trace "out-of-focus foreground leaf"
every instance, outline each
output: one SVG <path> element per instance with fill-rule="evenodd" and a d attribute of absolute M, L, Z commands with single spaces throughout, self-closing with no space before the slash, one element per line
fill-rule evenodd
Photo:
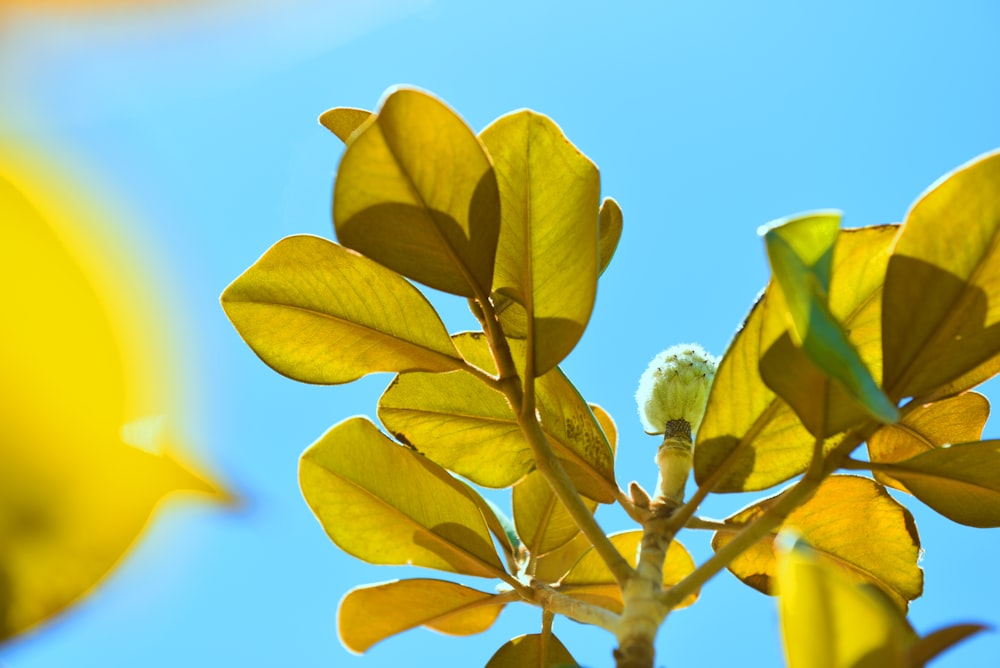
<path fill-rule="evenodd" d="M 794 408 L 805 426 L 817 437 L 825 438 L 864 420 L 864 416 L 843 401 L 850 401 L 881 422 L 892 423 L 898 419 L 898 410 L 881 391 L 862 358 L 829 308 L 829 297 L 835 244 L 839 235 L 840 214 L 836 213 L 816 213 L 793 218 L 770 228 L 764 236 L 774 280 L 768 304 L 772 309 L 781 304 L 786 313 L 790 336 L 782 350 L 780 338 L 762 357 L 761 373 L 764 381 Z M 840 402 L 832 403 L 830 399 L 839 395 L 838 389 L 847 393 Z M 797 356 L 800 349 L 805 359 Z M 801 381 L 789 383 L 789 378 Z"/>
<path fill-rule="evenodd" d="M 351 418 L 333 427 L 302 454 L 299 471 L 300 484 L 307 502 L 333 542 L 346 552 L 369 563 L 402 565 L 409 564 L 482 577 L 496 577 L 505 572 L 494 548 L 486 514 L 490 512 L 475 492 L 425 457 L 386 438 L 374 424 L 363 418 Z M 494 527 L 494 532 L 503 533 L 502 528 Z"/>
<path fill-rule="evenodd" d="M 502 206 L 502 218 L 492 290 L 524 306 L 527 318 L 528 353 L 533 359 L 532 367 L 535 376 L 541 376 L 559 363 L 575 346 L 588 323 L 595 299 L 599 260 L 598 239 L 599 172 L 594 164 L 568 141 L 558 127 L 548 117 L 529 111 L 520 111 L 501 117 L 483 131 L 480 136 L 494 162 Z"/>
<path fill-rule="evenodd" d="M 906 460 L 884 465 L 880 468 L 904 485 L 915 496 L 939 513 L 954 521 L 968 526 L 984 528 L 1000 527 L 1000 439 L 935 448 Z"/>
<path fill-rule="evenodd" d="M 780 619 L 788 668 L 920 668 L 942 652 L 985 628 L 975 624 L 961 624 L 938 630 L 924 637 L 918 637 L 899 610 L 877 589 L 845 577 L 843 571 L 835 567 L 803 541 L 797 539 L 789 548 L 779 551 L 776 586 L 778 591 Z M 787 543 L 790 536 L 782 536 L 778 542 Z"/>
<path fill-rule="evenodd" d="M 424 296 L 401 276 L 354 252 L 319 237 L 300 235 L 281 239 L 222 293 L 222 307 L 241 336 L 260 358 L 278 372 L 299 381 L 326 384 L 347 383 L 372 372 L 418 370 L 442 372 L 460 368 L 461 361 L 441 320 Z"/>
<path fill-rule="evenodd" d="M 694 456 L 694 469 L 697 482 L 702 485 L 720 468 L 726 468 L 713 488 L 718 492 L 752 491 L 770 487 L 803 472 L 811 459 L 815 439 L 801 424 L 795 412 L 764 383 L 759 372 L 760 359 L 788 328 L 780 309 L 767 309 L 771 288 L 767 292 L 755 305 L 721 361 L 714 380 L 704 420 L 699 428 Z M 834 250 L 828 302 L 832 314 L 849 332 L 849 339 L 873 374 L 877 377 L 881 368 L 881 290 L 892 242 L 899 226 L 878 226 L 857 229 L 841 230 Z"/>
<path fill-rule="evenodd" d="M 500 204 L 496 178 L 488 156 L 474 133 L 449 107 L 427 93 L 410 89 L 396 89 L 385 98 L 373 121 L 365 124 L 352 136 L 341 160 L 334 189 L 333 218 L 339 242 L 408 277 L 436 289 L 466 297 L 489 296 L 500 227 Z"/>
<path fill-rule="evenodd" d="M 621 590 L 607 566 L 597 553 L 591 548 L 586 550 L 561 581 L 560 591 L 573 597 L 604 608 L 620 614 L 624 607 Z M 676 584 L 694 570 L 694 561 L 682 544 L 674 539 L 668 549 L 663 571 L 663 586 L 668 587 Z M 635 530 L 609 535 L 610 540 L 619 552 L 634 567 L 638 560 L 638 551 L 642 537 L 642 530 Z M 698 592 L 687 597 L 678 607 L 687 607 L 697 600 Z"/>
<path fill-rule="evenodd" d="M 5 239 L 0 245 L 0 281 L 4 287 L 3 325 L 0 329 L 0 381 L 6 390 L 0 409 L 0 642 L 55 615 L 91 590 L 123 556 L 139 535 L 158 503 L 170 492 L 188 490 L 224 496 L 214 484 L 181 463 L 175 453 L 177 442 L 164 428 L 162 419 L 134 419 L 137 406 L 159 403 L 164 397 L 158 387 L 171 379 L 157 376 L 157 356 L 163 352 L 148 340 L 141 309 L 129 293 L 107 294 L 117 284 L 94 275 L 95 266 L 104 269 L 115 264 L 110 255 L 88 256 L 87 249 L 68 244 L 89 233 L 93 215 L 69 194 L 69 185 L 35 181 L 5 145 L 0 154 L 0 221 Z M 123 267 L 116 279 L 129 286 L 144 279 L 127 273 L 133 267 Z"/>
<path fill-rule="evenodd" d="M 486 665 L 486 668 L 555 668 L 563 666 L 577 666 L 576 661 L 565 647 L 555 636 L 550 634 L 546 637 L 540 634 L 526 634 L 512 639 L 505 644 L 497 651 Z"/>
<path fill-rule="evenodd" d="M 909 212 L 890 261 L 886 278 L 883 315 L 885 369 L 883 384 L 891 398 L 940 396 L 940 387 L 947 385 L 952 394 L 976 385 L 997 372 L 995 357 L 1000 353 L 1000 198 L 1000 151 L 977 158 L 942 178 L 918 199 Z"/>
<path fill-rule="evenodd" d="M 410 373 L 400 375 L 380 398 L 378 415 L 389 431 L 439 464 L 479 484 L 490 487 L 504 487 L 514 484 L 534 468 L 533 454 L 504 396 L 466 372 L 444 374 Z M 601 502 L 611 502 L 614 497 L 613 451 L 590 408 L 563 373 L 557 367 L 536 381 L 537 403 L 543 430 L 577 488 L 587 496 Z M 497 371 L 482 333 L 464 333 L 453 338 L 465 360 L 491 373 Z"/>
<path fill-rule="evenodd" d="M 880 463 L 898 462 L 947 444 L 969 442 L 979 439 L 989 415 L 989 403 L 985 396 L 974 392 L 963 394 L 921 406 L 907 413 L 899 423 L 894 425 L 884 425 L 868 438 L 867 443 L 870 461 Z M 902 491 L 908 491 L 905 486 L 883 471 L 873 470 L 874 477 L 879 481 Z"/>
<path fill-rule="evenodd" d="M 802 536 L 822 558 L 835 565 L 851 580 L 876 584 L 903 610 L 908 602 L 920 596 L 923 589 L 923 573 L 918 565 L 919 541 L 911 514 L 888 494 L 882 486 L 867 478 L 855 476 L 832 476 L 822 483 L 811 499 L 791 513 L 782 526 Z M 764 593 L 771 594 L 776 570 L 774 535 L 761 540 L 730 563 L 729 570 L 746 584 Z M 737 530 L 759 517 L 778 500 L 776 496 L 754 504 L 725 520 Z M 712 539 L 713 549 L 718 550 L 731 540 L 733 533 L 717 532 Z"/>
<path fill-rule="evenodd" d="M 341 601 L 338 613 L 338 630 L 343 644 L 353 652 L 362 653 L 377 643 L 391 636 L 416 627 L 422 626 L 450 635 L 470 635 L 480 633 L 491 627 L 505 604 L 518 599 L 517 593 L 491 594 L 450 582 L 432 579 L 409 579 L 359 587 L 351 590 Z"/>

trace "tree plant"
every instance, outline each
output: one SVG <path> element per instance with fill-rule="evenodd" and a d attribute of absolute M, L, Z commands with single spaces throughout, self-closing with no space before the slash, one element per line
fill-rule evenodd
<path fill-rule="evenodd" d="M 724 569 L 764 594 L 778 594 L 789 666 L 917 666 L 982 627 L 964 624 L 919 638 L 906 621 L 907 604 L 923 591 L 919 540 L 911 514 L 887 490 L 910 495 L 956 522 L 974 527 L 1000 527 L 1000 442 L 979 440 L 988 412 L 987 398 L 970 390 L 1000 368 L 1000 152 L 979 157 L 941 180 L 918 198 L 902 224 L 841 230 L 839 213 L 825 210 L 778 221 L 762 231 L 773 276 L 718 364 L 695 345 L 670 348 L 652 362 L 637 396 L 648 432 L 662 434 L 657 488 L 618 484 L 613 468 L 618 435 L 611 416 L 582 397 L 558 366 L 579 341 L 590 319 L 599 277 L 611 262 L 622 228 L 622 211 L 612 198 L 600 199 L 599 171 L 545 115 L 525 110 L 502 116 L 477 135 L 446 104 L 420 90 L 401 88 L 388 92 L 375 112 L 339 107 L 323 114 L 320 121 L 346 143 L 334 188 L 333 221 L 339 244 L 311 235 L 280 240 L 223 292 L 222 305 L 239 334 L 264 362 L 287 377 L 314 384 L 344 384 L 376 371 L 396 374 L 377 404 L 381 428 L 367 418 L 353 417 L 334 426 L 302 454 L 299 472 L 303 495 L 329 536 L 345 552 L 373 564 L 408 564 L 501 582 L 498 591 L 485 591 L 442 579 L 409 579 L 352 589 L 341 602 L 338 627 L 343 644 L 357 653 L 396 633 L 419 626 L 457 635 L 485 632 L 505 605 L 523 602 L 543 608 L 542 629 L 503 644 L 488 667 L 577 664 L 550 629 L 557 613 L 615 634 L 617 667 L 653 666 L 655 635 L 671 611 L 696 602 L 701 585 Z M 451 334 L 414 282 L 467 300 L 480 330 Z M 697 514 L 708 494 L 765 491 L 765 497 L 722 522 Z M 636 523 L 634 530 L 608 536 L 593 517 L 598 504 L 619 504 Z M 697 565 L 677 537 L 692 530 L 711 530 L 714 556 Z M 476 488 L 511 489 L 510 518 Z M 692 470 L 696 489 L 684 490 Z"/>

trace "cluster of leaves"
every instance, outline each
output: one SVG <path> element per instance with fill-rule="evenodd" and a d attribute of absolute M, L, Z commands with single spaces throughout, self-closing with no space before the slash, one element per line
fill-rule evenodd
<path fill-rule="evenodd" d="M 352 418 L 333 427 L 302 455 L 299 478 L 306 499 L 333 542 L 368 563 L 413 565 L 502 581 L 508 588 L 492 594 L 441 579 L 412 579 L 356 588 L 342 600 L 338 628 L 345 646 L 360 653 L 386 637 L 420 625 L 455 635 L 485 631 L 507 603 L 522 600 L 544 608 L 542 633 L 517 637 L 498 650 L 489 667 L 575 663 L 550 630 L 553 612 L 621 633 L 624 585 L 633 579 L 643 529 L 605 536 L 591 516 L 599 503 L 618 503 L 648 531 L 649 507 L 621 490 L 614 477 L 615 425 L 603 409 L 587 403 L 557 366 L 579 341 L 591 315 L 598 279 L 614 253 L 622 228 L 622 213 L 612 198 L 601 202 L 598 170 L 547 117 L 527 110 L 504 115 L 477 135 L 447 106 L 420 90 L 396 89 L 372 112 L 342 108 L 330 110 L 320 120 L 347 144 L 334 187 L 333 217 L 339 245 L 310 235 L 282 239 L 224 291 L 222 305 L 238 332 L 263 361 L 282 374 L 307 383 L 341 384 L 377 371 L 397 374 L 379 401 L 378 416 L 392 440 L 367 418 Z M 1000 526 L 1000 442 L 978 441 L 989 410 L 985 397 L 967 391 L 1000 370 L 1000 197 L 1000 154 L 966 165 L 922 195 L 902 224 L 841 231 L 838 215 L 827 211 L 780 222 L 764 233 L 774 277 L 721 361 L 694 451 L 697 491 L 658 528 L 667 536 L 659 615 L 695 601 L 701 584 L 724 568 L 763 593 L 789 592 L 782 605 L 806 606 L 802 592 L 838 581 L 848 593 L 819 610 L 834 631 L 820 638 L 797 622 L 785 623 L 790 665 L 853 666 L 860 652 L 889 651 L 905 665 L 919 665 L 978 626 L 917 638 L 905 622 L 906 605 L 923 591 L 917 533 L 910 513 L 886 491 L 886 485 L 909 493 L 956 522 L 981 527 Z M 408 279 L 467 299 L 482 331 L 450 334 L 429 302 Z M 798 482 L 718 523 L 695 515 L 707 494 L 769 489 L 800 475 Z M 698 567 L 674 535 L 684 527 L 714 530 L 713 557 Z M 512 520 L 453 473 L 483 488 L 512 488 Z M 870 626 L 861 645 L 836 630 L 850 627 L 859 605 L 884 623 Z M 810 545 L 782 555 L 774 540 L 789 529 Z M 874 477 L 832 474 L 841 469 L 871 470 Z M 866 442 L 868 461 L 849 457 Z"/>

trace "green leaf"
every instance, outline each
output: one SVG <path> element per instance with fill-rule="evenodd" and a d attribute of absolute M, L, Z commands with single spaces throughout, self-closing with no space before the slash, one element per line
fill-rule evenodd
<path fill-rule="evenodd" d="M 346 383 L 372 372 L 418 370 L 442 372 L 461 368 L 461 361 L 442 322 L 424 296 L 401 276 L 356 253 L 321 238 L 303 235 L 289 237 L 278 242 L 222 293 L 222 305 L 231 322 L 248 345 L 267 364 L 283 375 L 304 382 L 326 384 Z"/>
<path fill-rule="evenodd" d="M 492 289 L 524 306 L 527 316 L 528 351 L 534 376 L 541 376 L 561 361 L 575 346 L 588 323 L 595 299 L 598 270 L 598 212 L 600 181 L 597 167 L 570 143 L 555 124 L 545 116 L 529 111 L 519 111 L 500 118 L 483 131 L 480 135 L 494 162 L 502 205 L 502 221 Z"/>
<path fill-rule="evenodd" d="M 891 259 L 886 279 L 883 315 L 885 368 L 883 383 L 892 398 L 924 397 L 962 377 L 962 386 L 949 388 L 954 393 L 971 387 L 997 372 L 995 359 L 1000 350 L 1000 270 L 1000 152 L 994 152 L 975 159 L 938 181 L 918 199 L 909 211 Z"/>
<path fill-rule="evenodd" d="M 624 607 L 621 590 L 614 577 L 601 557 L 591 548 L 579 558 L 562 580 L 559 588 L 561 592 L 576 598 L 621 614 Z M 665 588 L 675 585 L 694 570 L 695 566 L 691 556 L 681 543 L 675 540 L 670 543 L 663 569 L 663 584 Z M 610 535 L 609 539 L 622 556 L 626 558 L 633 567 L 637 564 L 639 547 L 642 539 L 642 530 L 635 530 Z M 698 592 L 687 597 L 678 607 L 687 607 L 697 600 Z"/>
<path fill-rule="evenodd" d="M 576 661 L 565 647 L 555 636 L 550 634 L 545 640 L 541 634 L 527 634 L 512 639 L 502 646 L 486 664 L 486 668 L 554 668 L 567 665 L 576 666 Z"/>
<path fill-rule="evenodd" d="M 534 469 L 534 457 L 504 396 L 466 372 L 447 374 L 406 373 L 396 378 L 379 401 L 379 417 L 388 430 L 401 441 L 412 445 L 440 465 L 484 486 L 500 488 L 512 485 Z M 605 435 L 590 408 L 558 367 L 536 381 L 537 402 L 543 430 L 574 483 L 583 494 L 601 502 L 613 502 L 615 489 L 613 453 Z M 454 340 L 465 359 L 488 372 L 496 371 L 483 333 L 458 334 Z"/>
<path fill-rule="evenodd" d="M 974 527 L 987 528 L 1000 527 L 1000 439 L 938 447 L 903 461 L 880 465 L 879 470 L 884 471 L 900 482 L 916 497 L 939 513 L 958 523 Z"/>
<path fill-rule="evenodd" d="M 898 421 L 898 412 L 894 404 L 884 395 L 838 321 L 829 310 L 829 293 L 833 262 L 834 246 L 839 235 L 840 214 L 834 213 L 816 213 L 793 218 L 771 228 L 764 235 L 773 274 L 791 323 L 790 340 L 785 345 L 785 358 L 792 360 L 791 365 L 802 364 L 791 355 L 797 346 L 824 376 L 833 380 L 874 419 L 887 423 Z M 816 392 L 823 376 L 813 373 L 809 383 L 801 387 L 771 386 L 803 416 L 813 416 L 815 411 L 799 409 L 802 399 L 813 396 L 822 408 L 827 403 L 828 391 Z M 804 419 L 804 424 L 817 437 L 826 437 L 844 429 L 843 420 L 832 424 L 828 419 Z M 764 374 L 764 380 L 787 378 L 789 364 L 786 360 L 773 375 Z"/>
<path fill-rule="evenodd" d="M 697 446 L 694 453 L 694 469 L 697 482 L 701 484 L 714 477 L 714 492 L 732 492 L 765 489 L 804 472 L 811 458 L 815 439 L 802 425 L 796 413 L 765 384 L 760 373 L 760 359 L 787 330 L 787 320 L 780 309 L 767 308 L 766 303 L 772 296 L 770 286 L 767 293 L 756 303 L 719 364 L 704 418 L 697 432 Z M 877 226 L 840 232 L 834 252 L 829 294 L 829 309 L 849 332 L 849 338 L 872 373 L 877 376 L 881 369 L 881 288 L 892 242 L 898 226 Z"/>
<path fill-rule="evenodd" d="M 878 668 L 910 665 L 905 662 L 908 647 L 915 638 L 903 615 L 876 589 L 859 585 L 821 555 L 815 552 L 802 542 L 796 542 L 792 548 L 780 556 L 777 572 L 780 620 L 788 668 Z"/>
<path fill-rule="evenodd" d="M 351 135 L 373 115 L 370 111 L 355 108 L 339 107 L 328 110 L 319 116 L 319 122 L 344 142 L 347 143 Z"/>
<path fill-rule="evenodd" d="M 884 487 L 870 479 L 856 476 L 831 476 L 822 483 L 811 499 L 791 513 L 782 525 L 782 529 L 791 529 L 809 543 L 820 557 L 843 572 L 845 577 L 858 582 L 869 582 L 879 587 L 903 610 L 908 602 L 920 596 L 923 588 L 923 574 L 917 563 L 919 555 L 919 540 L 911 514 L 888 494 Z M 766 594 L 773 594 L 773 581 L 776 571 L 774 535 L 761 540 L 730 563 L 729 570 L 746 584 Z M 734 527 L 732 532 L 718 532 L 713 536 L 712 547 L 717 551 L 729 542 L 736 531 L 755 520 L 777 501 L 780 495 L 755 503 L 725 521 Z"/>
<path fill-rule="evenodd" d="M 463 636 L 480 633 L 491 627 L 505 604 L 518 599 L 516 593 L 490 594 L 451 582 L 432 579 L 409 579 L 353 588 L 341 601 L 338 613 L 338 629 L 341 640 L 348 649 L 357 653 L 363 653 L 377 643 L 389 637 L 419 626 L 423 626 L 445 634 Z"/>
<path fill-rule="evenodd" d="M 505 572 L 496 553 L 484 513 L 486 506 L 474 491 L 420 454 L 390 441 L 370 422 L 363 418 L 351 418 L 333 427 L 302 454 L 299 470 L 300 485 L 307 502 L 333 542 L 349 554 L 372 564 L 412 565 L 483 577 L 496 577 Z"/>
<path fill-rule="evenodd" d="M 433 288 L 461 296 L 485 299 L 490 293 L 500 222 L 500 204 L 497 183 L 489 158 L 473 131 L 446 105 L 424 92 L 399 88 L 386 97 L 373 121 L 366 123 L 352 136 L 342 158 L 334 189 L 333 218 L 339 242 L 396 271 Z"/>
<path fill-rule="evenodd" d="M 909 411 L 897 425 L 884 425 L 868 438 L 869 460 L 878 463 L 898 462 L 947 444 L 969 442 L 980 439 L 989 413 L 989 401 L 982 395 L 973 391 L 950 398 L 921 406 Z M 882 483 L 904 491 L 909 491 L 901 483 L 882 471 L 873 470 L 874 477 Z"/>

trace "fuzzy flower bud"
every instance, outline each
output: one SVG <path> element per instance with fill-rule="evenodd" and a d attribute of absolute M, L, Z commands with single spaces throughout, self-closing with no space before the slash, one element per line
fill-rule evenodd
<path fill-rule="evenodd" d="M 636 397 L 640 416 L 647 434 L 664 434 L 669 421 L 682 420 L 689 424 L 692 431 L 696 431 L 702 419 L 707 403 L 709 392 L 716 370 L 717 359 L 695 344 L 683 344 L 674 346 L 657 355 L 641 377 Z"/>

